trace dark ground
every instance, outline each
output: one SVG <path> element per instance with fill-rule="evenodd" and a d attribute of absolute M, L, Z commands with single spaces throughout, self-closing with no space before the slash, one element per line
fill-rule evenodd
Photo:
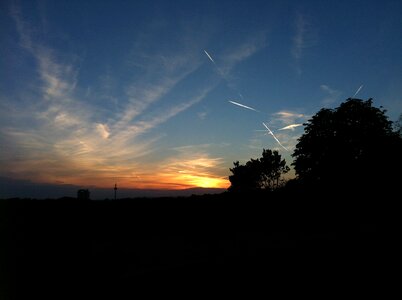
<path fill-rule="evenodd" d="M 56 299 L 78 294 L 89 293 L 91 299 L 103 296 L 114 299 L 121 299 L 117 295 L 134 295 L 145 289 L 148 293 L 174 291 L 174 295 L 190 287 L 196 295 L 219 287 L 227 295 L 247 287 L 248 293 L 259 290 L 267 293 L 281 286 L 283 292 L 296 289 L 317 291 L 318 286 L 336 292 L 350 286 L 357 287 L 369 291 L 378 287 L 379 282 L 389 274 L 388 268 L 396 265 L 392 254 L 395 249 L 391 242 L 394 228 L 391 208 L 384 204 L 365 201 L 352 201 L 318 197 L 314 199 L 293 201 L 291 196 L 273 195 L 242 195 L 237 200 L 227 194 L 180 198 L 132 199 L 112 201 L 80 201 L 73 199 L 45 200 L 29 200 L 13 199 L 0 201 L 2 241 L 7 241 L 2 247 L 2 290 L 3 299 L 35 297 L 50 295 Z"/>

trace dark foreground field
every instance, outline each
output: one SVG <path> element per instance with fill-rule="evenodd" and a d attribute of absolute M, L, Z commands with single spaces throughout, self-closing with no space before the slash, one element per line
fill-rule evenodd
<path fill-rule="evenodd" d="M 14 199 L 1 201 L 1 220 L 2 240 L 8 242 L 3 246 L 2 275 L 2 292 L 6 299 L 28 293 L 32 297 L 53 293 L 55 299 L 72 294 L 77 298 L 84 293 L 89 293 L 89 298 L 107 295 L 114 299 L 121 293 L 134 295 L 146 285 L 152 284 L 147 293 L 160 292 L 164 283 L 177 292 L 193 285 L 194 294 L 219 286 L 233 292 L 249 284 L 266 291 L 274 288 L 279 284 L 294 288 L 299 283 L 307 289 L 328 284 L 339 288 L 356 285 L 361 279 L 368 287 L 388 274 L 384 271 L 393 265 L 391 238 L 394 224 L 386 206 L 373 203 L 356 202 L 352 205 L 350 201 L 335 199 L 316 199 L 307 201 L 284 199 L 279 195 L 248 195 L 236 200 L 227 194 L 181 198 L 133 199 L 111 201 L 80 201 L 73 199 L 45 200 L 28 200 Z"/>

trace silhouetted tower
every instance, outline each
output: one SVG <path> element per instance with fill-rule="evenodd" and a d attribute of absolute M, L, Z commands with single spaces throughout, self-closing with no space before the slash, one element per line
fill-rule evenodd
<path fill-rule="evenodd" d="M 80 200 L 89 200 L 90 198 L 90 193 L 88 189 L 79 189 L 77 192 L 77 199 Z"/>
<path fill-rule="evenodd" d="M 117 185 L 115 182 L 114 193 L 114 200 L 116 200 L 117 192 Z"/>

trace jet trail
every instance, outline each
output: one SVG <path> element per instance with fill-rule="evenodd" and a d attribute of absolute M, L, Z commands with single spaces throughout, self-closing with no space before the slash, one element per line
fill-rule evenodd
<path fill-rule="evenodd" d="M 279 129 L 277 130 L 286 130 L 291 129 L 289 130 L 294 130 L 294 128 L 301 126 L 303 126 L 303 124 L 293 124 L 289 125 Z"/>
<path fill-rule="evenodd" d="M 226 81 L 226 83 L 230 89 L 234 90 L 239 96 L 242 100 L 244 99 L 242 94 L 235 88 L 233 84 L 230 83 L 227 77 L 223 71 L 219 68 L 214 60 L 210 54 L 204 49 L 204 52 L 212 63 L 214 64 L 217 71 L 224 81 Z"/>
<path fill-rule="evenodd" d="M 239 103 L 234 101 L 229 101 L 231 100 L 227 101 L 235 105 L 251 110 L 258 112 L 259 112 L 259 111 L 253 108 Z"/>
<path fill-rule="evenodd" d="M 268 131 L 274 138 L 282 148 L 283 148 L 287 151 L 289 150 L 280 143 L 280 142 L 269 128 L 264 122 L 262 123 L 264 126 Z"/>
<path fill-rule="evenodd" d="M 360 91 L 363 87 L 363 85 L 361 85 L 355 93 L 352 98 L 354 98 Z"/>
<path fill-rule="evenodd" d="M 205 49 L 204 51 L 205 53 L 212 62 L 216 65 L 215 61 L 213 59 Z"/>

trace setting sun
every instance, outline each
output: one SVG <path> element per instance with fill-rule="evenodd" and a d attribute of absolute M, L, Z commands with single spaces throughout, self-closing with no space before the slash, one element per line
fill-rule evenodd
<path fill-rule="evenodd" d="M 195 186 L 205 188 L 227 188 L 229 184 L 227 180 L 221 178 L 203 177 L 192 176 L 192 182 Z"/>

